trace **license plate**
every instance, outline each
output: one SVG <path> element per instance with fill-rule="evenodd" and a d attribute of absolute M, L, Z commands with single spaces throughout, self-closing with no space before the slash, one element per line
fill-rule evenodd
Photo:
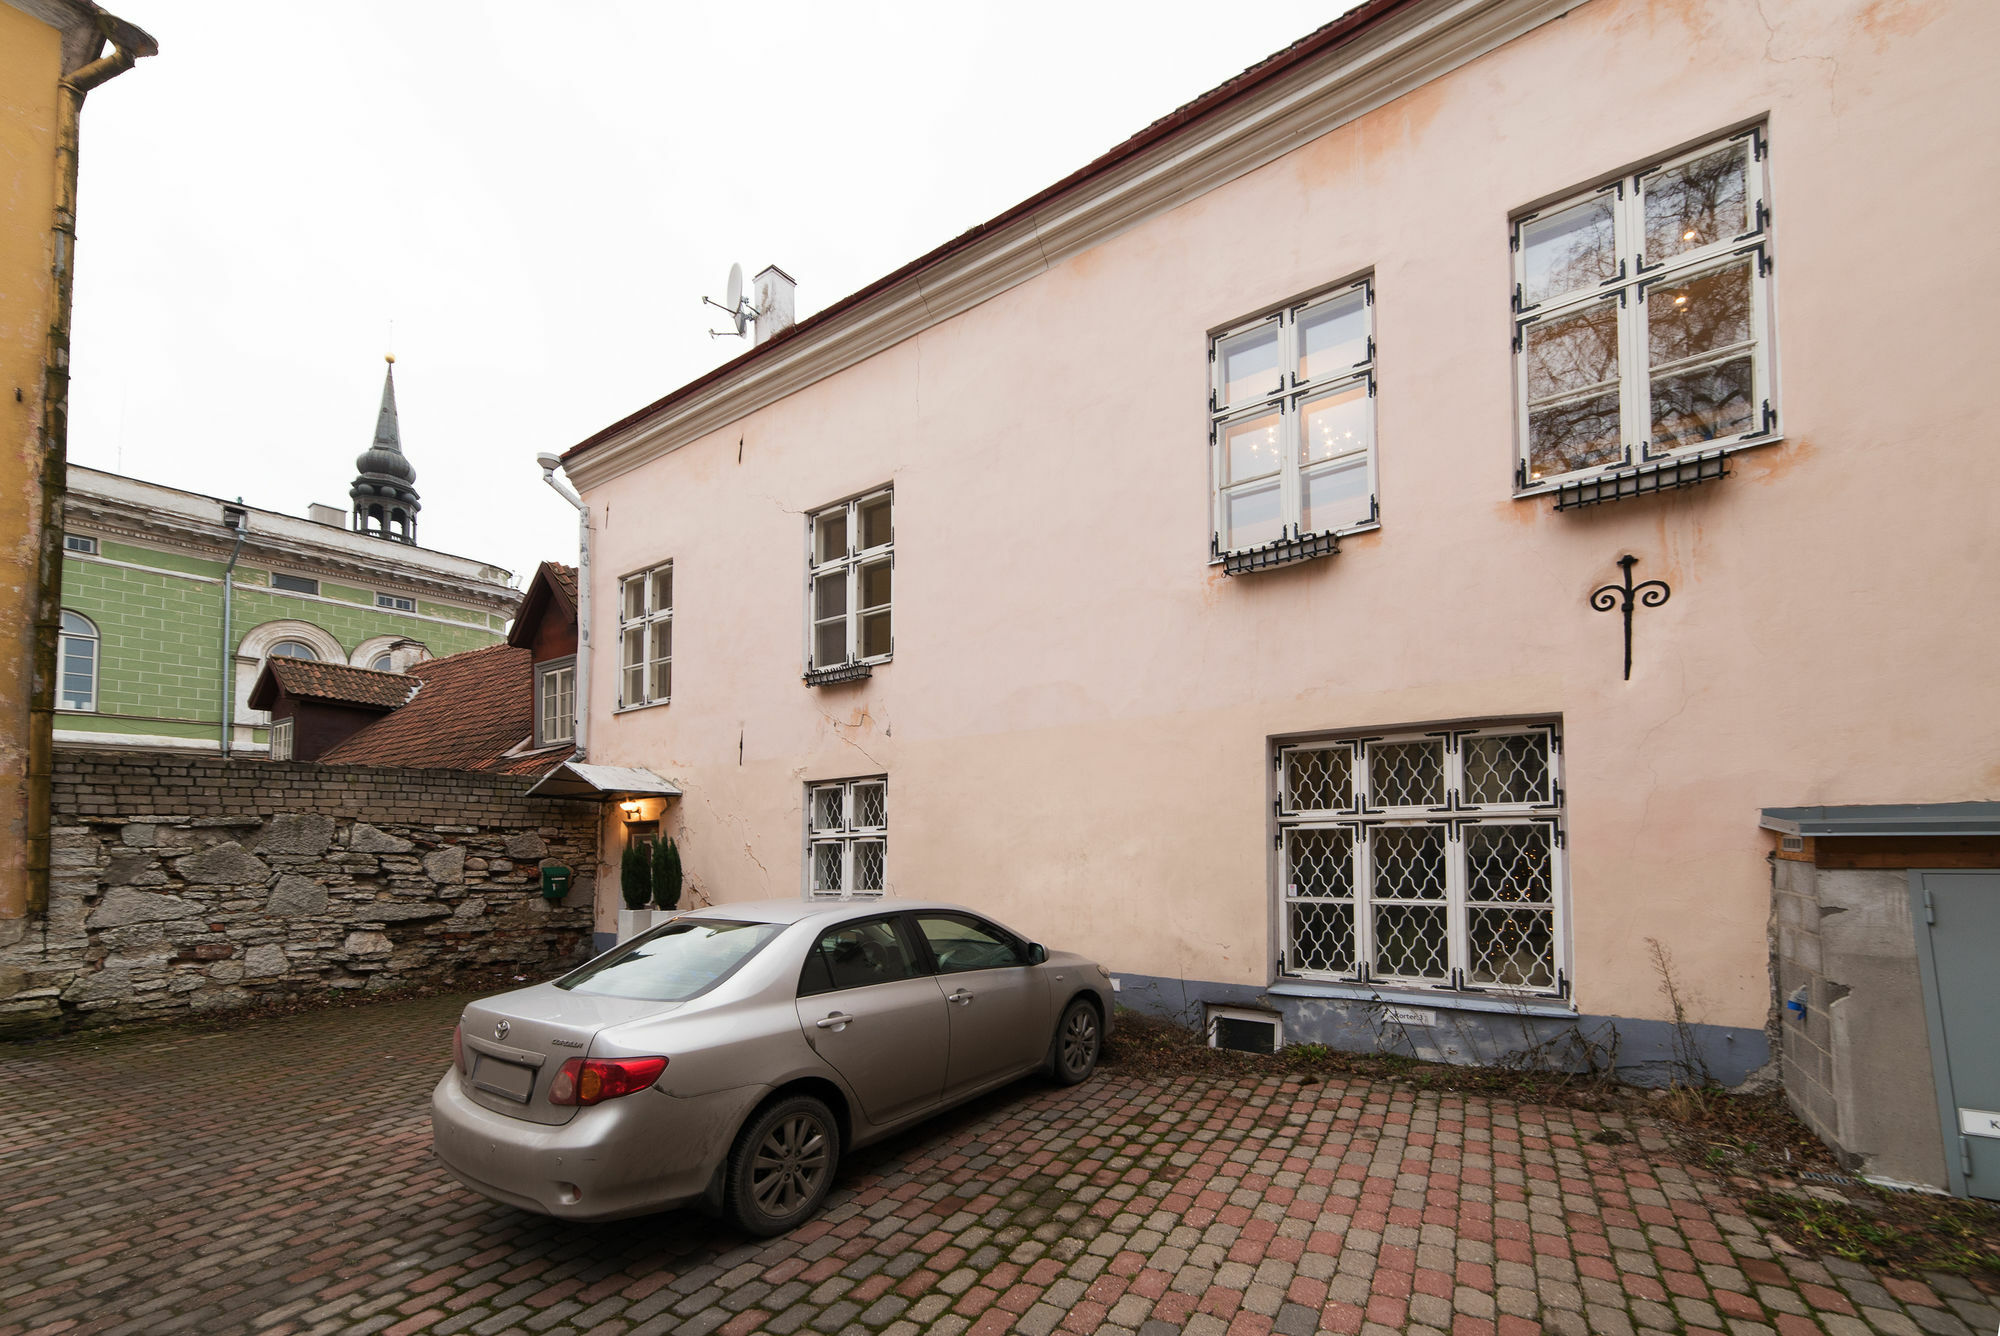
<path fill-rule="evenodd" d="M 527 1103 L 531 1097 L 534 1085 L 535 1070 L 527 1066 L 503 1061 L 481 1053 L 473 1069 L 472 1083 L 478 1088 L 521 1103 Z"/>

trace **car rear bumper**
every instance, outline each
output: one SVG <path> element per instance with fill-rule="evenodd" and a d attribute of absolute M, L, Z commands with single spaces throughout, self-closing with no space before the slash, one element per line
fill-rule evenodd
<path fill-rule="evenodd" d="M 738 1127 L 766 1091 L 760 1087 L 742 1087 L 693 1098 L 677 1098 L 655 1088 L 579 1110 L 568 1123 L 552 1126 L 510 1117 L 478 1105 L 464 1094 L 458 1072 L 451 1068 L 441 1078 L 432 1096 L 433 1146 L 438 1159 L 465 1185 L 492 1199 L 535 1212 L 578 1221 L 616 1219 L 685 1205 L 700 1199 L 726 1157 Z"/>

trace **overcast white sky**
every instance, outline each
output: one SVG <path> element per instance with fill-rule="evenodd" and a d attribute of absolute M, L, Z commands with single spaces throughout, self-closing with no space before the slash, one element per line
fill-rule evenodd
<path fill-rule="evenodd" d="M 160 39 L 162 53 L 90 95 L 84 114 L 70 446 L 72 461 L 300 515 L 312 500 L 346 508 L 354 460 L 371 439 L 392 318 L 404 447 L 419 473 L 422 544 L 530 573 L 540 559 L 574 560 L 574 514 L 542 487 L 533 455 L 564 448 L 743 350 L 741 340 L 708 338 L 728 266 L 779 263 L 798 279 L 802 318 L 1071 172 L 1144 125 L 1351 7 L 1352 0 L 1274 0 L 1232 11 L 1188 3 L 613 3 L 363 2 L 311 6 L 243 0 L 106 0 Z"/>

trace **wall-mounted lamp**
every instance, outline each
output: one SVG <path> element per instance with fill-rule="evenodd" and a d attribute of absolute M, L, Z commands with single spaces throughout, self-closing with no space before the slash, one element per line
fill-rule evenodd
<path fill-rule="evenodd" d="M 634 820 L 638 818 L 641 811 L 641 803 L 635 800 L 620 801 L 619 806 L 627 820 Z"/>

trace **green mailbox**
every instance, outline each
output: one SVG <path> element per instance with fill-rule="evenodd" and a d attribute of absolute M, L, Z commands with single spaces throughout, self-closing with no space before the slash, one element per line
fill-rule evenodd
<path fill-rule="evenodd" d="M 547 900 L 553 903 L 562 901 L 569 893 L 572 875 L 572 869 L 558 865 L 544 865 L 541 870 L 542 893 Z"/>

